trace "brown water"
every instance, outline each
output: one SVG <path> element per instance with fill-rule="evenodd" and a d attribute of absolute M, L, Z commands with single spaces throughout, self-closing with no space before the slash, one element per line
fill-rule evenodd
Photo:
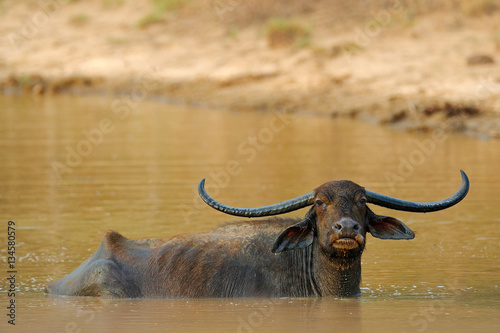
<path fill-rule="evenodd" d="M 409 134 L 356 121 L 291 115 L 281 110 L 271 113 L 247 113 L 172 106 L 145 101 L 125 107 L 125 98 L 115 100 L 65 97 L 37 99 L 26 97 L 0 97 L 0 224 L 1 281 L 0 286 L 0 331 L 15 331 L 8 323 L 7 244 L 7 224 L 10 219 L 16 222 L 16 330 L 20 332 L 103 332 L 107 331 L 210 332 L 498 332 L 500 328 L 500 205 L 500 141 L 484 141 L 441 133 Z M 369 237 L 363 260 L 362 296 L 358 299 L 220 299 L 198 300 L 112 300 L 47 296 L 43 294 L 43 285 L 72 271 L 97 248 L 105 231 L 113 228 L 129 238 L 156 237 L 206 230 L 233 218 L 211 210 L 197 200 L 196 187 L 201 178 L 207 178 L 208 189 L 214 197 L 227 204 L 252 207 L 278 202 L 307 192 L 326 181 L 337 179 L 350 179 L 374 191 L 417 201 L 430 201 L 449 196 L 460 186 L 459 169 L 465 169 L 471 180 L 471 191 L 462 203 L 446 211 L 426 214 L 405 213 L 372 207 L 378 214 L 390 214 L 404 221 L 418 235 L 412 241 L 385 241 Z M 290 215 L 304 215 L 303 209 Z"/>

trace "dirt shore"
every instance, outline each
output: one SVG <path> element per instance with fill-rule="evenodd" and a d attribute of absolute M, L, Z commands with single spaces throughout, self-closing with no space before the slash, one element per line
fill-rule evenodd
<path fill-rule="evenodd" d="M 158 98 L 162 101 L 188 103 L 242 110 L 271 110 L 279 108 L 322 116 L 353 117 L 410 130 L 424 131 L 438 127 L 475 136 L 500 138 L 500 1 L 483 0 L 422 2 L 414 1 L 362 1 L 354 5 L 349 2 L 320 0 L 309 2 L 295 0 L 290 2 L 226 0 L 196 0 L 158 1 L 102 0 L 71 1 L 67 0 L 11 1 L 0 3 L 0 32 L 3 37 L 0 42 L 0 91 L 4 94 L 128 94 L 131 99 Z M 274 18 L 301 26 L 303 34 L 287 36 L 277 43 L 269 22 Z M 169 2 L 170 9 L 157 5 Z"/>

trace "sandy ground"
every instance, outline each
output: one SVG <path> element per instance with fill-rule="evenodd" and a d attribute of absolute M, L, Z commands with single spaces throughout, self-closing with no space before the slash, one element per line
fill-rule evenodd
<path fill-rule="evenodd" d="M 322 116 L 349 116 L 410 130 L 427 130 L 438 127 L 481 137 L 500 137 L 500 0 L 438 1 L 434 3 L 420 1 L 358 2 L 354 5 L 332 0 L 278 2 L 257 0 L 189 0 L 183 5 L 161 13 L 159 22 L 140 27 L 140 21 L 155 10 L 151 1 L 113 0 L 68 1 L 64 0 L 16 1 L 0 1 L 0 89 L 5 94 L 85 94 L 104 93 L 129 95 L 131 104 L 147 97 L 163 101 L 244 110 L 271 110 L 279 108 Z M 271 47 L 265 27 L 272 17 L 290 17 L 308 27 L 311 36 L 304 43 Z"/>

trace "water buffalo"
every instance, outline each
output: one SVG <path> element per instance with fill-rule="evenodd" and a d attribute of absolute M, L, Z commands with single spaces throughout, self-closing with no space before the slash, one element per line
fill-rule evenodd
<path fill-rule="evenodd" d="M 130 240 L 113 231 L 106 232 L 98 250 L 69 275 L 46 286 L 46 293 L 77 296 L 191 298 L 214 297 L 297 297 L 320 296 L 352 297 L 360 294 L 361 266 L 361 256 L 365 246 L 367 231 L 376 238 L 387 239 L 412 239 L 415 235 L 405 224 L 393 217 L 376 215 L 366 204 L 370 203 L 398 210 L 416 212 L 428 212 L 440 210 L 453 206 L 465 197 L 469 188 L 469 180 L 462 170 L 462 185 L 454 195 L 441 201 L 424 203 L 406 201 L 371 192 L 350 181 L 334 181 L 323 184 L 311 192 L 293 199 L 269 206 L 247 209 L 227 206 L 216 201 L 207 194 L 204 188 L 204 180 L 200 181 L 199 189 L 200 197 L 211 207 L 228 214 L 247 217 L 258 217 L 282 214 L 312 205 L 303 219 L 273 217 L 261 220 L 229 223 L 210 232 L 175 236 L 163 239 Z"/>

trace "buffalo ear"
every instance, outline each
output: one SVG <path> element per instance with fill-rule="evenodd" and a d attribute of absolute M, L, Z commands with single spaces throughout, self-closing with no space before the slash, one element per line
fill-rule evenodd
<path fill-rule="evenodd" d="M 413 239 L 415 236 L 412 230 L 408 227 L 402 222 L 395 218 L 387 216 L 383 216 L 377 215 L 371 212 L 368 217 L 368 230 L 374 237 L 382 239 Z"/>
<path fill-rule="evenodd" d="M 306 215 L 306 217 L 301 221 L 285 229 L 277 238 L 272 249 L 272 253 L 278 253 L 289 250 L 298 249 L 304 248 L 312 244 L 314 237 L 314 206 Z"/>

